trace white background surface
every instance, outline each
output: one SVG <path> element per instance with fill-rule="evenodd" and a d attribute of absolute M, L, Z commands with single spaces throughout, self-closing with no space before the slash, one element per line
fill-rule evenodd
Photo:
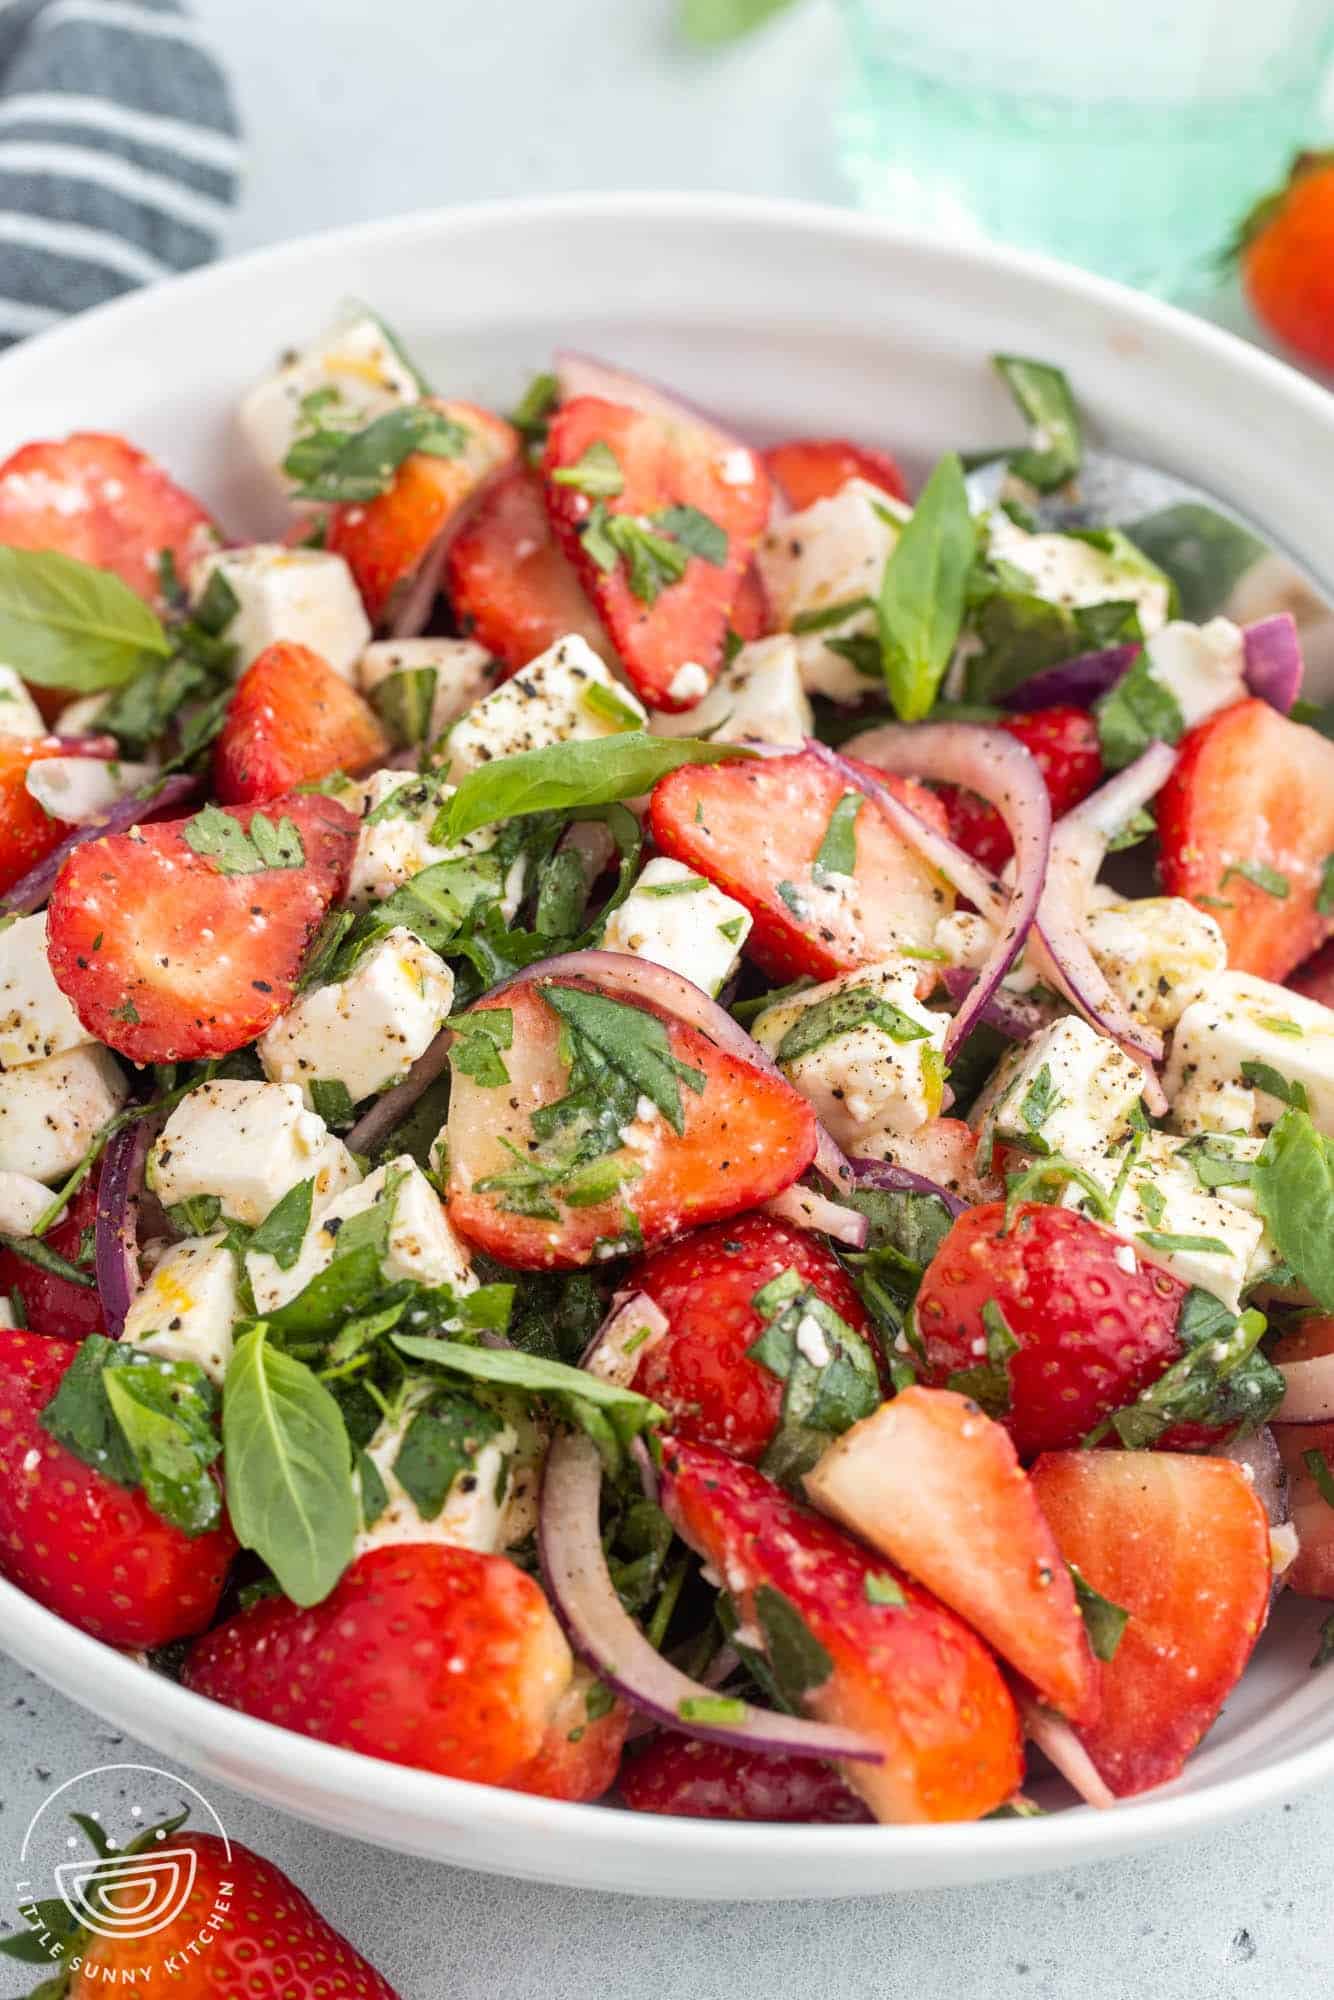
<path fill-rule="evenodd" d="M 414 1864 L 306 1828 L 212 1787 L 211 1796 L 232 1835 L 274 1856 L 410 2000 L 784 2000 L 1032 2000 L 1294 2000 L 1329 1992 L 1334 1961 L 1334 1794 L 1301 1797 L 1195 1843 L 1057 1877 L 900 1899 L 789 1907 L 647 1903 L 530 1886 Z M 596 187 L 714 188 L 838 200 L 843 192 L 831 130 L 841 88 L 841 48 L 830 9 L 817 3 L 749 47 L 710 61 L 671 41 L 667 0 L 195 0 L 231 65 L 250 140 L 251 174 L 232 244 L 239 249 L 329 224 L 450 201 Z M 50 1788 L 87 1767 L 146 1753 L 10 1668 L 0 1680 L 0 1847 L 15 1850 L 27 1820 Z M 1236 302 L 1223 297 L 1214 310 L 1239 324 Z M 21 1982 L 0 1971 L 6 2000 Z"/>

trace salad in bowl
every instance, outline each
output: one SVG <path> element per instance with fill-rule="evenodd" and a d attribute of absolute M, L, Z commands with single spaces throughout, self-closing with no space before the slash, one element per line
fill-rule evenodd
<path fill-rule="evenodd" d="M 455 1778 L 640 1811 L 749 1820 L 935 1822 L 1032 1813 L 1035 1777 L 1100 1806 L 1174 1779 L 1246 1669 L 1278 1591 L 1334 1599 L 1334 750 L 1291 617 L 1182 619 L 1176 578 L 1120 529 L 1044 530 L 1034 499 L 1079 486 L 1080 422 L 1064 377 L 1036 360 L 996 357 L 1028 426 L 990 506 L 973 507 L 960 458 L 946 455 L 914 498 L 888 452 L 851 439 L 793 438 L 761 450 L 663 389 L 581 354 L 561 353 L 509 415 L 435 392 L 375 316 L 360 310 L 258 383 L 237 414 L 243 440 L 289 505 L 283 540 L 245 544 L 126 439 L 92 432 L 26 445 L 0 467 L 0 1573 L 84 1631 L 220 1703 L 324 1741 Z"/>

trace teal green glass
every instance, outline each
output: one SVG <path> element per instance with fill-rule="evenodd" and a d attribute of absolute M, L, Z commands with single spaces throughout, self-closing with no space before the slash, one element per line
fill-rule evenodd
<path fill-rule="evenodd" d="M 856 95 L 847 119 L 845 160 L 862 205 L 949 235 L 981 235 L 1044 251 L 1161 293 L 1179 290 L 1210 271 L 1251 202 L 1281 180 L 1295 150 L 1316 140 L 1322 82 L 1334 50 L 1334 0 L 1002 0 L 841 0 L 853 48 Z"/>

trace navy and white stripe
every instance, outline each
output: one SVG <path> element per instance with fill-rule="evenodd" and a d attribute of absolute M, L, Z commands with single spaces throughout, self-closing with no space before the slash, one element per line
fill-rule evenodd
<path fill-rule="evenodd" d="M 237 123 L 225 77 L 198 25 L 173 0 L 0 0 L 0 346 L 38 330 L 60 317 L 212 258 L 236 197 L 241 157 Z"/>

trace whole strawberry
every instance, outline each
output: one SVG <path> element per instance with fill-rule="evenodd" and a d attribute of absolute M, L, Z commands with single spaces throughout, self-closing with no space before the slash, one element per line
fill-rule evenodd
<path fill-rule="evenodd" d="M 1285 186 L 1260 201 L 1241 226 L 1237 244 L 1243 283 L 1252 308 L 1264 325 L 1309 363 L 1334 372 L 1334 150 L 1299 154 Z"/>

